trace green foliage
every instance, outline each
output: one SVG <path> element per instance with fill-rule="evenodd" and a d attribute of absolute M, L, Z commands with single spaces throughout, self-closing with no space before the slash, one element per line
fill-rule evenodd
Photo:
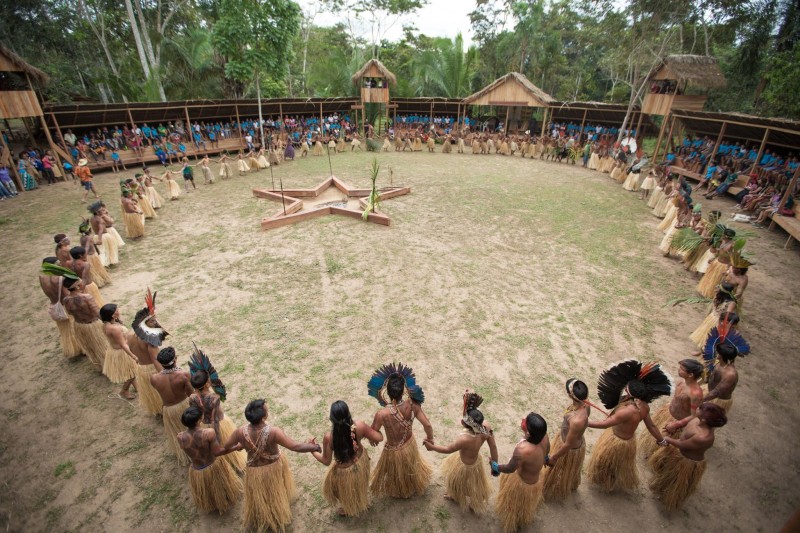
<path fill-rule="evenodd" d="M 370 212 L 376 212 L 379 202 L 379 195 L 376 184 L 380 168 L 376 158 L 373 158 L 370 175 L 371 185 L 371 191 L 368 197 L 367 204 L 362 216 L 363 220 L 367 220 Z"/>

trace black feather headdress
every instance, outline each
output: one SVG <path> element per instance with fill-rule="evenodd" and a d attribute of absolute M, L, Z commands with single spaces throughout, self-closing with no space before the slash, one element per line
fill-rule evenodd
<path fill-rule="evenodd" d="M 483 402 L 483 398 L 477 393 L 467 389 L 464 394 L 463 397 L 462 422 L 467 426 L 475 433 L 491 434 L 491 431 L 486 428 L 483 424 L 480 424 L 469 415 L 469 412 L 479 407 Z"/>
<path fill-rule="evenodd" d="M 412 368 L 406 366 L 401 363 L 391 363 L 381 367 L 375 371 L 368 383 L 368 391 L 369 395 L 377 399 L 381 406 L 386 406 L 388 403 L 384 396 L 384 391 L 386 382 L 391 375 L 399 375 L 404 379 L 406 391 L 411 400 L 419 404 L 424 402 L 424 393 L 422 388 L 416 382 L 416 378 Z"/>
<path fill-rule="evenodd" d="M 639 361 L 631 359 L 613 365 L 601 373 L 598 383 L 598 395 L 606 408 L 613 409 L 618 405 L 628 384 L 636 379 L 645 385 L 646 397 L 641 399 L 649 403 L 658 397 L 672 394 L 673 384 L 671 377 L 663 371 L 659 363 L 648 363 L 644 364 Z"/>
<path fill-rule="evenodd" d="M 193 376 L 199 371 L 206 371 L 214 391 L 219 396 L 221 401 L 225 401 L 227 392 L 225 386 L 220 379 L 216 370 L 205 353 L 197 347 L 193 341 L 193 351 L 189 361 L 190 374 Z"/>

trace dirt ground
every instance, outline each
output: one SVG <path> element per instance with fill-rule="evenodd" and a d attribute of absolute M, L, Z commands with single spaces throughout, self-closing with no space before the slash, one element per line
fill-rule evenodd
<path fill-rule="evenodd" d="M 193 340 L 209 354 L 230 390 L 225 409 L 238 425 L 248 400 L 267 397 L 273 422 L 295 438 L 323 437 L 331 401 L 346 399 L 356 417 L 369 421 L 378 407 L 365 386 L 374 368 L 395 359 L 412 365 L 426 393 L 426 408 L 440 443 L 456 437 L 463 389 L 476 388 L 485 398 L 483 412 L 496 431 L 501 460 L 506 461 L 520 436 L 519 420 L 532 409 L 544 415 L 553 435 L 569 402 L 562 383 L 573 375 L 587 381 L 595 402 L 597 375 L 606 365 L 628 357 L 661 361 L 675 377 L 678 361 L 694 350 L 688 336 L 705 314 L 703 306 L 664 307 L 669 298 L 692 295 L 696 280 L 677 262 L 660 256 L 657 220 L 635 194 L 626 192 L 604 174 L 566 165 L 498 156 L 393 153 L 377 155 L 383 169 L 378 186 L 388 185 L 387 164 L 394 169 L 394 183 L 412 186 L 412 194 L 388 201 L 380 208 L 393 219 L 389 228 L 333 215 L 266 232 L 259 229 L 260 218 L 278 211 L 280 205 L 251 197 L 251 188 L 271 186 L 269 170 L 203 186 L 160 209 L 158 220 L 148 221 L 146 238 L 127 244 L 103 297 L 120 305 L 124 322 L 130 323 L 147 287 L 158 290 L 159 313 L 184 366 Z M 9 531 L 240 531 L 240 506 L 223 516 L 198 515 L 189 496 L 186 473 L 166 451 L 161 422 L 116 396 L 116 387 L 92 370 L 86 358 L 68 362 L 59 354 L 57 329 L 47 315 L 36 277 L 40 259 L 53 253 L 52 234 L 65 231 L 74 236 L 84 210 L 77 185 L 63 183 L 0 202 L 0 230 L 5 260 L 0 276 L 3 319 L 0 455 L 0 526 Z M 786 235 L 756 229 L 747 247 L 756 254 L 741 331 L 752 344 L 752 355 L 737 362 L 741 376 L 729 425 L 719 430 L 700 489 L 679 512 L 668 515 L 647 489 L 648 469 L 640 459 L 641 487 L 633 493 L 604 495 L 586 483 L 564 504 L 543 504 L 530 531 L 683 531 L 723 519 L 725 531 L 777 531 L 800 504 L 800 456 L 794 443 L 800 431 L 800 409 L 793 393 L 800 374 L 796 361 L 800 315 L 800 253 L 781 249 Z M 466 514 L 444 499 L 439 472 L 425 496 L 409 501 L 374 500 L 370 511 L 360 519 L 341 520 L 320 493 L 325 469 L 308 455 L 288 454 L 301 493 L 294 507 L 293 531 L 466 532 L 500 531 L 497 517 Z M 311 187 L 328 175 L 328 158 L 313 157 L 274 168 L 285 187 Z M 353 186 L 367 187 L 372 153 L 334 155 L 333 172 Z M 97 178 L 99 190 L 119 219 L 117 176 L 106 172 Z M 700 201 L 731 213 L 731 200 Z M 589 453 L 601 431 L 588 430 Z M 436 468 L 444 456 L 422 452 Z"/>

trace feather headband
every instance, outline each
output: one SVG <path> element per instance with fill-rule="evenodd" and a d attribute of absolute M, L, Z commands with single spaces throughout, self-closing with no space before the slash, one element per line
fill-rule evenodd
<path fill-rule="evenodd" d="M 645 397 L 640 399 L 648 403 L 661 396 L 670 395 L 673 389 L 673 382 L 669 375 L 665 373 L 659 363 L 650 363 L 644 364 L 636 360 L 630 359 L 613 365 L 601 373 L 598 383 L 598 395 L 606 408 L 613 409 L 620 403 L 624 392 L 629 383 L 635 380 L 641 381 L 645 388 Z"/>
<path fill-rule="evenodd" d="M 478 394 L 467 389 L 464 394 L 463 397 L 462 422 L 476 434 L 483 434 L 490 435 L 491 431 L 482 424 L 480 424 L 469 415 L 469 411 L 476 410 L 483 402 L 483 398 Z"/>
<path fill-rule="evenodd" d="M 390 363 L 379 368 L 374 372 L 368 383 L 368 394 L 377 399 L 381 406 L 386 406 L 389 402 L 385 399 L 384 394 L 388 379 L 392 376 L 397 375 L 403 378 L 405 386 L 406 393 L 415 403 L 422 404 L 424 401 L 424 393 L 422 388 L 416 383 L 416 379 L 413 369 L 400 363 Z"/>

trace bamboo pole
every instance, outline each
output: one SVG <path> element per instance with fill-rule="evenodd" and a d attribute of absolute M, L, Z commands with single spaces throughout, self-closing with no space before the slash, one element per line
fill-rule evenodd
<path fill-rule="evenodd" d="M 672 135 L 674 126 L 677 119 L 673 116 L 671 121 L 667 139 L 666 141 L 665 152 L 669 151 L 670 146 L 673 142 L 672 139 Z"/>
<path fill-rule="evenodd" d="M 128 118 L 129 118 L 131 125 L 131 127 L 134 131 L 136 126 L 134 121 L 133 118 L 130 108 L 128 109 L 127 110 Z M 54 114 L 53 114 L 54 116 L 56 115 Z"/>
<path fill-rule="evenodd" d="M 654 165 L 657 161 L 657 158 L 659 154 L 664 132 L 666 128 L 666 125 L 670 118 L 669 112 L 665 115 L 660 128 L 656 146 L 654 150 L 653 157 L 653 161 Z"/>
<path fill-rule="evenodd" d="M 51 117 L 53 121 L 58 135 L 61 140 L 64 144 L 65 153 L 69 154 L 69 151 L 66 145 L 66 142 L 63 135 L 58 122 L 54 113 L 51 113 Z M 71 160 L 70 163 L 74 166 L 76 162 Z"/>
<path fill-rule="evenodd" d="M 66 174 L 62 165 L 54 143 L 52 138 L 48 127 L 44 118 L 44 116 L 40 115 L 39 118 L 46 137 L 50 146 L 50 150 L 52 153 L 56 161 L 56 165 L 57 165 L 61 173 L 63 181 L 66 181 Z"/>
<path fill-rule="evenodd" d="M 643 139 L 643 137 L 641 134 L 641 126 L 644 114 L 644 113 L 641 109 L 639 113 L 639 118 L 636 129 L 636 136 L 638 136 Z"/>
<path fill-rule="evenodd" d="M 15 182 L 17 186 L 18 192 L 24 192 L 25 189 L 18 171 L 17 167 L 14 163 L 13 153 L 11 151 L 9 146 L 6 142 L 5 137 L 0 133 L 0 140 L 4 149 L 5 154 L 7 154 L 8 158 L 9 166 L 11 167 Z"/>

